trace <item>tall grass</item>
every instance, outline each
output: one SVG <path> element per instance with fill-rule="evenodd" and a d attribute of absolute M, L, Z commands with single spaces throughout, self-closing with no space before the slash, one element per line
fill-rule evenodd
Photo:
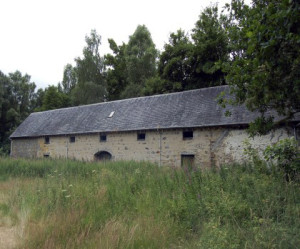
<path fill-rule="evenodd" d="M 119 162 L 101 164 L 59 160 L 15 160 L 7 158 L 0 158 L 0 186 L 7 198 L 0 203 L 0 215 L 15 217 L 26 217 L 26 225 L 20 248 L 297 248 L 300 243 L 300 198 L 299 183 L 287 182 L 279 175 L 266 169 L 258 170 L 251 165 L 233 165 L 225 166 L 216 171 L 211 170 L 203 171 L 196 169 L 188 170 L 165 167 L 160 168 L 149 163 Z"/>

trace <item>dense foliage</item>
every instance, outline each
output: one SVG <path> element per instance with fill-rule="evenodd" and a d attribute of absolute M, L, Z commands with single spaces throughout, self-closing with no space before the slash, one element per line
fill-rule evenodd
<path fill-rule="evenodd" d="M 299 184 L 293 181 L 286 182 L 281 172 L 265 165 L 264 170 L 254 165 L 236 165 L 224 166 L 219 171 L 211 170 L 202 171 L 196 168 L 191 171 L 173 168 L 162 168 L 146 163 L 120 162 L 101 164 L 70 161 L 61 161 L 43 160 L 35 161 L 0 158 L 0 193 L 2 197 L 0 201 L 0 217 L 4 225 L 24 226 L 19 248 L 187 248 L 297 248 L 300 242 L 300 218 L 299 207 L 300 199 Z"/>
<path fill-rule="evenodd" d="M 232 61 L 226 65 L 227 77 L 228 84 L 232 86 L 232 91 L 236 97 L 236 103 L 240 104 L 245 103 L 248 109 L 252 111 L 259 111 L 262 116 L 252 124 L 251 129 L 253 134 L 257 133 L 264 134 L 277 123 L 274 123 L 274 113 L 271 114 L 267 111 L 274 110 L 283 118 L 278 123 L 291 119 L 295 114 L 300 112 L 300 2 L 297 0 L 253 0 L 251 6 L 244 4 L 244 1 L 237 0 L 233 0 L 230 6 L 228 4 L 229 16 L 228 33 L 231 43 L 231 51 Z"/>
<path fill-rule="evenodd" d="M 290 138 L 281 140 L 275 144 L 267 146 L 267 147 L 264 152 L 264 155 L 265 159 L 272 163 L 273 163 L 277 164 L 280 169 L 282 169 L 285 174 L 287 181 L 297 179 L 300 175 L 300 153 L 298 147 L 298 142 L 294 139 L 288 139 Z"/>
<path fill-rule="evenodd" d="M 30 75 L 23 75 L 18 71 L 11 73 L 7 76 L 0 71 L 0 153 L 6 153 L 10 150 L 9 136 L 14 129 L 34 110 L 37 105 L 38 101 L 38 94 L 35 93 L 35 84 L 30 81 Z"/>

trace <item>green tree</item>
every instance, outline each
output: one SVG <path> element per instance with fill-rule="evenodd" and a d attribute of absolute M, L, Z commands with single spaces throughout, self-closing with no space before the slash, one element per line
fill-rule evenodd
<path fill-rule="evenodd" d="M 110 49 L 113 51 L 113 55 L 109 54 L 105 55 L 105 65 L 108 67 L 107 72 L 107 83 L 108 99 L 111 100 L 116 100 L 121 98 L 121 94 L 124 90 L 128 84 L 127 69 L 126 58 L 125 56 L 126 46 L 128 46 L 124 43 L 121 45 L 119 47 L 113 39 L 109 39 L 108 41 L 110 45 Z"/>
<path fill-rule="evenodd" d="M 11 91 L 12 85 L 10 79 L 4 74 L 0 71 L 0 147 L 6 152 L 8 152 L 9 148 L 8 138 L 10 130 L 11 130 L 14 125 L 15 122 L 19 119 L 18 115 L 15 110 L 11 107 L 10 101 L 12 97 L 11 95 Z M 10 110 L 14 112 L 14 114 L 12 118 L 8 113 Z"/>
<path fill-rule="evenodd" d="M 7 76 L 0 71 L 0 146 L 5 153 L 8 153 L 10 149 L 10 145 L 9 136 L 18 125 L 32 112 L 35 107 L 36 100 L 35 87 L 36 87 L 34 83 L 30 81 L 30 75 L 23 75 L 18 71 L 11 73 Z"/>
<path fill-rule="evenodd" d="M 164 86 L 160 88 L 165 92 L 182 91 L 192 89 L 201 88 L 225 84 L 225 75 L 221 69 L 221 65 L 229 60 L 229 43 L 228 36 L 226 32 L 225 25 L 227 20 L 224 15 L 219 15 L 217 6 L 207 7 L 200 15 L 199 20 L 196 22 L 195 27 L 192 31 L 191 38 L 183 31 L 179 30 L 175 33 L 171 33 L 169 40 L 169 43 L 164 46 L 164 50 L 161 54 L 158 66 L 158 70 L 159 76 L 165 81 L 160 81 Z"/>
<path fill-rule="evenodd" d="M 106 90 L 103 85 L 97 84 L 93 82 L 83 82 L 77 85 L 76 85 L 72 92 L 71 96 L 71 100 L 72 104 L 76 106 L 79 105 L 89 104 L 106 101 Z"/>
<path fill-rule="evenodd" d="M 56 109 L 66 107 L 68 107 L 70 104 L 70 99 L 66 94 L 59 90 L 60 89 L 56 86 L 50 86 L 46 88 L 43 94 L 43 96 L 42 107 L 40 108 L 40 112 L 41 111 Z"/>
<path fill-rule="evenodd" d="M 167 93 L 174 92 L 176 92 L 177 88 L 174 87 L 176 87 L 176 83 L 174 84 L 173 82 L 163 79 L 158 75 L 157 76 L 147 79 L 145 83 L 145 87 L 143 90 L 144 95 L 148 96 L 150 95 Z M 178 87 L 180 87 L 180 84 L 178 84 Z"/>
<path fill-rule="evenodd" d="M 71 66 L 66 66 L 65 72 L 66 74 L 66 79 L 63 83 L 64 89 L 71 88 L 71 97 L 73 105 L 89 104 L 97 102 L 105 101 L 107 95 L 106 86 L 106 75 L 105 71 L 104 58 L 100 56 L 99 49 L 100 44 L 101 46 L 101 36 L 97 34 L 96 30 L 91 30 L 90 36 L 86 36 L 86 46 L 83 50 L 83 58 L 79 58 L 79 57 L 75 59 L 76 64 L 75 68 L 69 67 Z M 82 98 L 80 94 L 81 91 L 86 92 L 88 91 L 90 95 L 86 98 Z M 88 89 L 89 86 L 92 89 Z"/>
<path fill-rule="evenodd" d="M 92 30 L 89 36 L 85 36 L 86 46 L 83 50 L 83 58 L 79 57 L 75 59 L 76 65 L 76 74 L 78 79 L 78 83 L 89 82 L 93 82 L 100 85 L 105 83 L 103 74 L 104 68 L 103 58 L 100 55 L 99 51 L 99 47 L 101 44 L 101 36 L 97 34 L 96 30 Z"/>
<path fill-rule="evenodd" d="M 76 71 L 74 67 L 70 64 L 67 64 L 64 69 L 62 85 L 63 89 L 63 92 L 67 93 L 65 94 L 70 94 L 70 93 L 74 88 L 76 85 L 78 81 Z"/>
<path fill-rule="evenodd" d="M 229 41 L 225 26 L 227 20 L 225 15 L 219 14 L 217 5 L 206 8 L 200 15 L 199 19 L 196 23 L 191 35 L 194 43 L 193 53 L 191 55 L 190 64 L 192 68 L 191 85 L 189 88 L 200 88 L 221 85 L 225 84 L 225 75 L 221 68 L 221 64 L 227 62 L 229 59 Z"/>
<path fill-rule="evenodd" d="M 11 81 L 11 95 L 12 95 L 10 100 L 13 105 L 16 109 L 16 110 L 19 114 L 21 120 L 25 119 L 33 110 L 34 109 L 35 91 L 36 86 L 35 83 L 30 82 L 30 76 L 26 74 L 22 76 L 21 72 L 17 71 L 13 73 L 8 74 Z"/>
<path fill-rule="evenodd" d="M 124 91 L 122 92 L 121 97 L 123 98 L 134 97 L 143 95 L 143 91 L 145 87 L 146 80 L 156 75 L 156 60 L 158 53 L 152 40 L 151 35 L 149 31 L 145 25 L 139 25 L 136 29 L 132 36 L 129 37 L 129 41 L 126 47 L 125 53 L 127 74 L 128 80 L 128 84 Z"/>
<path fill-rule="evenodd" d="M 174 92 L 186 90 L 191 83 L 191 70 L 190 60 L 192 55 L 193 47 L 194 47 L 188 36 L 187 36 L 183 30 L 179 30 L 175 33 L 170 33 L 169 43 L 164 45 L 164 50 L 161 54 L 159 59 L 158 68 L 158 73 L 162 80 L 161 83 L 165 85 L 158 87 L 156 83 L 160 81 L 158 80 L 152 83 L 152 89 L 160 89 L 161 92 L 157 93 L 170 92 Z"/>
<path fill-rule="evenodd" d="M 42 110 L 43 101 L 45 93 L 45 90 L 41 88 L 39 89 L 38 89 L 35 95 L 36 95 L 34 102 L 34 111 L 42 111 L 43 109 Z"/>
<path fill-rule="evenodd" d="M 278 124 L 285 120 L 290 120 L 294 115 L 300 111 L 300 3 L 296 0 L 254 0 L 251 6 L 246 5 L 244 1 L 232 0 L 231 5 L 227 5 L 230 14 L 229 19 L 228 32 L 230 36 L 232 51 L 232 61 L 225 66 L 225 70 L 227 73 L 227 81 L 231 88 L 231 92 L 235 95 L 235 104 L 245 104 L 250 111 L 257 111 L 262 114 L 256 121 L 251 124 L 250 131 L 253 136 L 255 133 L 263 134 L 267 132 Z M 269 110 L 275 110 L 279 116 L 285 117 L 279 122 L 274 122 L 274 114 L 270 114 Z"/>

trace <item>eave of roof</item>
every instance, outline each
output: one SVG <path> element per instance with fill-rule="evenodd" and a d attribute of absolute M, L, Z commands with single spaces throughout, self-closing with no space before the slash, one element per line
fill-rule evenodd
<path fill-rule="evenodd" d="M 185 129 L 194 129 L 209 128 L 216 127 L 214 128 L 227 127 L 247 127 L 249 123 L 239 123 L 241 124 L 236 124 L 216 125 L 195 126 L 183 127 L 162 127 L 152 128 L 138 129 L 118 130 L 109 130 L 93 131 L 66 133 L 48 134 L 46 133 L 38 135 L 32 136 L 10 136 L 11 140 L 19 138 L 32 138 L 50 136 L 62 136 L 83 135 L 93 134 L 108 133 L 112 133 L 129 132 L 150 131 L 156 131 Z"/>

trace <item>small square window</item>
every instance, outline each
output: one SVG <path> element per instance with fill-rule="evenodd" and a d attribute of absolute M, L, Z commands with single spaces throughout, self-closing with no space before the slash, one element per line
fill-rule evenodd
<path fill-rule="evenodd" d="M 189 155 L 181 155 L 181 166 L 188 169 L 193 169 L 193 168 L 195 165 L 195 155 L 191 154 Z"/>
<path fill-rule="evenodd" d="M 75 136 L 71 136 L 69 140 L 71 144 L 72 143 L 75 143 Z"/>
<path fill-rule="evenodd" d="M 141 132 L 137 134 L 137 140 L 143 141 L 143 139 L 144 141 L 146 136 L 145 132 Z"/>
<path fill-rule="evenodd" d="M 107 140 L 107 135 L 105 134 L 100 134 L 100 142 L 106 142 Z"/>
<path fill-rule="evenodd" d="M 50 144 L 50 137 L 48 136 L 47 135 L 44 139 L 44 143 L 46 144 Z"/>
<path fill-rule="evenodd" d="M 186 140 L 194 138 L 193 137 L 193 131 L 189 130 L 185 131 L 183 131 L 183 139 Z"/>

